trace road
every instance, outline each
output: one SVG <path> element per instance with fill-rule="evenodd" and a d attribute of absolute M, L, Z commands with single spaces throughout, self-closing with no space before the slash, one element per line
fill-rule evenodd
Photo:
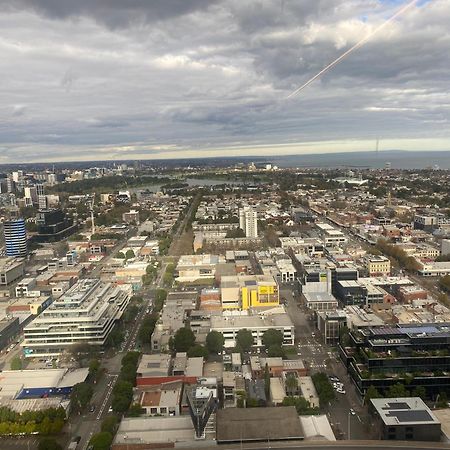
<path fill-rule="evenodd" d="M 300 305 L 294 297 L 291 289 L 281 289 L 280 295 L 286 298 L 287 302 L 286 309 L 295 327 L 295 337 L 299 356 L 304 362 L 310 373 L 322 372 L 339 377 L 340 381 L 344 384 L 345 394 L 336 393 L 336 399 L 329 404 L 325 410 L 337 438 L 362 439 L 368 437 L 368 415 L 359 398 L 345 368 L 332 348 L 322 343 L 316 333 L 312 316 L 304 307 Z M 350 409 L 355 410 L 355 416 L 349 413 Z"/>
<path fill-rule="evenodd" d="M 186 228 L 189 220 L 193 212 L 193 207 L 197 204 L 196 200 L 197 196 L 194 196 L 187 210 L 184 214 L 183 218 L 178 227 L 176 231 L 173 232 L 172 237 L 173 235 L 172 241 L 168 253 L 169 255 L 173 255 L 175 256 L 180 254 L 179 251 L 176 251 L 180 245 L 178 241 L 181 239 Z"/>

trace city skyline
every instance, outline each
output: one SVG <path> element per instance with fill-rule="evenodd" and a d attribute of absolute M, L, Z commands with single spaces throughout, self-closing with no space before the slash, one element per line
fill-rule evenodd
<path fill-rule="evenodd" d="M 447 51 L 450 41 L 446 18 L 450 12 L 450 5 L 446 0 L 421 1 L 359 49 L 293 99 L 286 100 L 287 96 L 340 55 L 378 27 L 407 2 L 398 1 L 326 0 L 319 2 L 264 1 L 260 2 L 214 1 L 117 2 L 80 2 L 14 1 L 2 0 L 0 18 L 3 34 L 0 44 L 0 68 L 3 74 L 0 114 L 0 163 L 44 161 L 185 158 L 213 156 L 261 156 L 375 150 L 375 141 L 380 140 L 380 150 L 450 150 L 449 144 L 447 75 L 450 63 Z"/>

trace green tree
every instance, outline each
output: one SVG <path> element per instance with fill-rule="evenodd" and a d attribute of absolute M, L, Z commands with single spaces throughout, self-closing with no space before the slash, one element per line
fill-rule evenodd
<path fill-rule="evenodd" d="M 323 406 L 335 398 L 335 393 L 333 388 L 326 373 L 322 372 L 312 374 L 312 379 L 319 397 L 320 405 Z"/>
<path fill-rule="evenodd" d="M 85 360 L 89 360 L 93 358 L 96 354 L 98 350 L 91 345 L 87 343 L 83 343 L 74 343 L 69 347 L 68 351 L 76 361 L 81 365 Z"/>
<path fill-rule="evenodd" d="M 52 429 L 52 423 L 49 417 L 47 416 L 46 415 L 40 424 L 39 428 L 40 434 L 44 435 L 48 435 L 51 433 Z"/>
<path fill-rule="evenodd" d="M 126 352 L 128 353 L 122 357 L 121 363 L 122 367 L 127 365 L 130 364 L 137 368 L 140 356 L 140 353 L 135 351 L 129 351 L 131 352 Z"/>
<path fill-rule="evenodd" d="M 154 302 L 154 310 L 155 312 L 159 312 L 161 311 L 165 301 L 167 297 L 167 290 L 161 288 L 156 290 Z"/>
<path fill-rule="evenodd" d="M 366 392 L 364 399 L 365 404 L 367 405 L 371 399 L 382 398 L 382 396 L 378 390 L 372 385 L 370 385 Z"/>
<path fill-rule="evenodd" d="M 118 395 L 120 395 L 130 399 L 131 401 L 133 394 L 133 384 L 127 381 L 122 380 L 118 380 L 114 387 L 113 392 L 113 394 Z"/>
<path fill-rule="evenodd" d="M 10 366 L 11 370 L 22 370 L 23 368 L 23 363 L 20 357 L 19 356 L 15 356 L 11 361 Z"/>
<path fill-rule="evenodd" d="M 139 403 L 135 403 L 131 405 L 128 411 L 128 416 L 133 417 L 137 417 L 143 414 L 145 411 L 141 406 Z"/>
<path fill-rule="evenodd" d="M 158 319 L 158 315 L 154 314 L 151 315 L 146 317 L 143 321 L 139 330 L 138 335 L 138 339 L 141 343 L 146 344 L 150 343 L 153 332 Z"/>
<path fill-rule="evenodd" d="M 411 396 L 414 397 L 419 397 L 423 400 L 427 399 L 426 398 L 426 389 L 422 386 L 416 386 L 411 393 Z"/>
<path fill-rule="evenodd" d="M 79 413 L 88 405 L 93 395 L 93 391 L 92 386 L 84 382 L 82 382 L 75 385 L 72 390 L 70 397 L 71 406 L 73 410 Z"/>
<path fill-rule="evenodd" d="M 92 359 L 89 364 L 89 373 L 92 377 L 96 378 L 98 374 L 100 369 L 100 364 L 99 360 L 95 359 Z"/>
<path fill-rule="evenodd" d="M 208 350 L 203 346 L 199 344 L 196 344 L 190 348 L 187 352 L 188 357 L 200 357 L 207 358 L 208 356 Z"/>
<path fill-rule="evenodd" d="M 121 259 L 126 259 L 126 255 L 122 252 L 121 251 L 116 254 L 116 258 Z"/>
<path fill-rule="evenodd" d="M 62 447 L 55 439 L 51 438 L 44 438 L 39 441 L 38 448 L 38 450 L 62 450 Z"/>
<path fill-rule="evenodd" d="M 285 353 L 282 347 L 275 344 L 269 347 L 267 353 L 269 357 L 284 357 L 285 355 Z"/>
<path fill-rule="evenodd" d="M 134 386 L 136 381 L 136 367 L 130 363 L 123 366 L 122 366 L 119 377 L 121 380 L 126 381 L 130 383 Z"/>
<path fill-rule="evenodd" d="M 398 398 L 405 397 L 409 397 L 410 395 L 409 391 L 405 388 L 404 384 L 400 383 L 396 383 L 396 384 L 390 386 L 388 390 L 387 389 L 386 397 Z"/>
<path fill-rule="evenodd" d="M 126 252 L 125 257 L 127 259 L 131 259 L 135 257 L 135 253 L 134 252 L 132 249 L 128 249 Z"/>
<path fill-rule="evenodd" d="M 438 396 L 438 400 L 436 404 L 437 407 L 440 408 L 447 408 L 448 406 L 448 397 L 446 392 L 445 391 L 441 391 Z"/>
<path fill-rule="evenodd" d="M 298 414 L 301 415 L 305 415 L 316 414 L 320 411 L 316 408 L 311 407 L 309 403 L 305 398 L 296 396 L 291 396 L 283 398 L 282 406 L 295 406 Z"/>
<path fill-rule="evenodd" d="M 173 346 L 176 352 L 187 352 L 195 343 L 195 336 L 191 329 L 186 327 L 184 327 L 177 330 L 174 336 L 173 342 Z"/>
<path fill-rule="evenodd" d="M 238 347 L 244 352 L 248 352 L 253 345 L 254 341 L 253 336 L 251 331 L 247 329 L 242 329 L 237 332 L 236 337 L 236 342 Z"/>
<path fill-rule="evenodd" d="M 109 450 L 111 446 L 113 439 L 113 437 L 111 433 L 102 431 L 102 432 L 93 435 L 89 442 L 92 446 L 94 450 Z"/>
<path fill-rule="evenodd" d="M 113 415 L 105 418 L 102 422 L 101 427 L 101 431 L 104 432 L 108 432 L 113 435 L 115 434 L 118 423 L 118 419 L 117 416 Z"/>
<path fill-rule="evenodd" d="M 122 395 L 115 395 L 113 398 L 112 403 L 112 407 L 113 411 L 121 414 L 125 413 L 128 409 L 130 405 L 131 401 L 132 400 Z"/>
<path fill-rule="evenodd" d="M 135 304 L 130 304 L 126 309 L 123 315 L 123 321 L 127 323 L 131 322 L 135 322 L 134 321 L 139 311 L 139 307 Z"/>
<path fill-rule="evenodd" d="M 269 329 L 263 333 L 262 340 L 262 341 L 267 350 L 268 349 L 272 346 L 276 346 L 281 348 L 282 345 L 284 340 L 283 334 L 280 330 L 274 329 Z"/>
<path fill-rule="evenodd" d="M 293 374 L 287 374 L 287 375 L 285 380 L 286 390 L 289 396 L 294 396 L 298 389 L 298 381 L 297 377 Z"/>
<path fill-rule="evenodd" d="M 207 334 L 206 339 L 206 347 L 210 353 L 218 354 L 222 352 L 224 347 L 224 342 L 225 342 L 223 334 L 217 331 L 213 330 Z"/>

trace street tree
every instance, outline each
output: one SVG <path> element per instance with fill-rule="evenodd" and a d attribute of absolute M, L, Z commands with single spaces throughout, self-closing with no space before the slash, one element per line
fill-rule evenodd
<path fill-rule="evenodd" d="M 92 386 L 84 382 L 80 382 L 82 383 L 75 384 L 72 390 L 70 398 L 71 406 L 73 410 L 79 413 L 88 405 L 92 397 L 93 393 Z"/>
<path fill-rule="evenodd" d="M 92 447 L 93 450 L 109 450 L 111 446 L 113 439 L 113 437 L 111 433 L 107 432 L 100 432 L 98 433 L 93 435 L 90 440 L 89 443 Z"/>
<path fill-rule="evenodd" d="M 106 417 L 103 421 L 101 425 L 101 431 L 104 432 L 108 432 L 114 435 L 118 424 L 118 418 L 115 414 L 110 416 Z"/>
<path fill-rule="evenodd" d="M 11 361 L 10 366 L 11 370 L 22 370 L 23 368 L 23 363 L 20 357 L 19 356 L 15 356 Z"/>

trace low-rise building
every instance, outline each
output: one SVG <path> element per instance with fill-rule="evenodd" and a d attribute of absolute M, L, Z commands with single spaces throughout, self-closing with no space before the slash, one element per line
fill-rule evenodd
<path fill-rule="evenodd" d="M 7 286 L 16 280 L 24 275 L 24 271 L 25 261 L 23 258 L 7 257 L 0 257 L 0 285 Z"/>
<path fill-rule="evenodd" d="M 176 281 L 181 282 L 193 282 L 200 279 L 213 279 L 215 276 L 216 265 L 221 262 L 225 262 L 223 257 L 216 255 L 203 254 L 205 255 L 183 255 L 179 258 L 175 272 Z"/>
<path fill-rule="evenodd" d="M 439 262 L 421 263 L 421 267 L 418 271 L 419 275 L 429 277 L 437 276 L 442 277 L 450 274 L 450 262 Z"/>
<path fill-rule="evenodd" d="M 238 275 L 234 276 L 223 276 L 221 279 L 221 300 L 223 309 L 238 309 L 247 310 L 251 308 L 271 308 L 279 305 L 279 292 L 278 285 L 273 276 L 261 275 Z"/>
<path fill-rule="evenodd" d="M 338 305 L 338 301 L 336 299 L 331 293 L 323 292 L 319 292 L 317 293 L 302 293 L 305 299 L 305 303 L 307 308 L 313 311 L 329 311 L 337 309 Z"/>
<path fill-rule="evenodd" d="M 414 441 L 440 441 L 441 433 L 441 424 L 437 418 L 420 397 L 403 397 L 401 398 L 382 398 L 370 400 L 370 408 L 374 415 L 378 420 L 378 424 L 379 438 L 386 440 Z"/>
<path fill-rule="evenodd" d="M 390 275 L 391 269 L 391 263 L 389 259 L 385 256 L 369 255 L 365 260 L 366 267 L 369 277 L 375 277 L 387 275 Z"/>
<path fill-rule="evenodd" d="M 284 345 L 294 345 L 294 326 L 289 316 L 285 312 L 276 314 L 264 315 L 260 314 L 246 315 L 217 315 L 211 316 L 211 329 L 222 333 L 225 340 L 225 348 L 236 347 L 236 336 L 239 330 L 243 329 L 247 329 L 251 331 L 254 339 L 254 346 L 263 346 L 262 337 L 265 331 L 272 329 L 280 330 L 283 334 Z"/>
<path fill-rule="evenodd" d="M 309 402 L 310 406 L 314 408 L 319 408 L 319 398 L 313 382 L 311 376 L 299 376 L 298 379 L 298 386 L 302 397 Z"/>
<path fill-rule="evenodd" d="M 146 389 L 141 393 L 139 403 L 144 410 L 146 415 L 171 416 L 179 416 L 181 412 L 180 408 L 183 386 L 182 381 L 175 381 L 166 383 Z"/>

